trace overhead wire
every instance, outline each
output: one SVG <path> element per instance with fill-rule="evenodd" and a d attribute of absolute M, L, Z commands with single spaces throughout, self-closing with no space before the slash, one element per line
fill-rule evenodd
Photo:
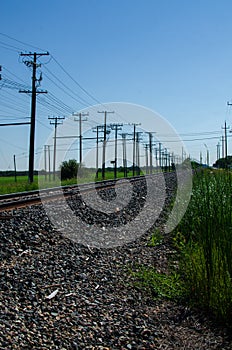
<path fill-rule="evenodd" d="M 77 80 L 73 78 L 67 71 L 56 59 L 53 55 L 51 55 L 53 59 L 56 63 L 69 78 L 84 92 L 92 99 L 99 104 L 101 104 L 101 102 L 97 99 L 84 88 L 76 81 Z"/>
<path fill-rule="evenodd" d="M 60 86 L 50 78 L 49 78 L 47 74 L 43 74 L 51 81 L 60 89 L 69 96 L 75 100 L 79 103 L 85 106 L 89 106 L 90 104 L 84 99 L 78 95 L 62 81 L 54 74 L 45 66 L 44 68 L 62 85 Z M 64 90 L 67 89 L 70 93 Z"/>
<path fill-rule="evenodd" d="M 25 42 L 19 40 L 14 38 L 13 37 L 8 35 L 9 34 L 1 33 L 0 34 L 1 35 L 9 39 L 24 45 L 25 46 L 29 46 L 35 48 L 35 49 L 44 51 L 46 51 L 38 47 Z M 22 51 L 24 50 L 19 50 Z"/>

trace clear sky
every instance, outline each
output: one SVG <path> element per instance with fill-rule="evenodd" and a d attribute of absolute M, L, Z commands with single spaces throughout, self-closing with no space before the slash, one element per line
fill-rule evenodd
<path fill-rule="evenodd" d="M 198 159 L 201 150 L 205 161 L 206 147 L 210 153 L 210 164 L 216 160 L 216 146 L 220 140 L 225 119 L 230 126 L 232 113 L 226 103 L 232 99 L 232 2 L 228 0 L 116 0 L 66 0 L 43 0 L 36 2 L 9 0 L 1 0 L 0 64 L 2 67 L 0 87 L 0 123 L 29 120 L 21 118 L 30 117 L 30 95 L 18 93 L 19 87 L 30 89 L 31 83 L 31 70 L 22 61 L 19 52 L 49 51 L 51 56 L 39 58 L 40 62 L 44 63 L 38 71 L 38 78 L 41 69 L 43 76 L 40 88 L 48 91 L 47 96 L 38 95 L 36 131 L 36 151 L 38 156 L 42 152 L 42 148 L 53 128 L 49 125 L 48 116 L 67 116 L 99 101 L 103 103 L 120 101 L 138 104 L 154 110 L 166 119 L 182 137 L 191 156 Z M 0 127 L 0 169 L 13 169 L 13 155 L 16 155 L 18 169 L 28 169 L 28 151 L 29 125 L 16 127 Z M 96 113 L 91 115 L 86 125 L 90 127 L 102 122 L 103 116 Z M 115 115 L 109 117 L 109 122 L 121 122 L 120 117 Z M 228 144 L 228 153 L 232 153 L 231 137 L 229 133 Z M 10 89 L 4 79 L 10 80 Z"/>

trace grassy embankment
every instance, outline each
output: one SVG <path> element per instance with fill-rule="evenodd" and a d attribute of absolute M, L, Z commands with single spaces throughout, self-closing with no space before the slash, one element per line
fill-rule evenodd
<path fill-rule="evenodd" d="M 192 305 L 197 306 L 213 315 L 219 320 L 228 323 L 232 320 L 232 173 L 229 171 L 201 171 L 194 175 L 192 196 L 187 210 L 179 225 L 171 235 L 171 241 L 177 252 L 178 262 L 178 268 L 173 268 L 170 263 L 170 270 L 168 274 L 161 274 L 154 270 L 141 267 L 139 271 L 134 274 L 142 285 L 151 289 L 158 297 L 175 298 L 182 298 Z M 149 244 L 152 246 L 162 243 L 162 237 L 155 232 Z"/>

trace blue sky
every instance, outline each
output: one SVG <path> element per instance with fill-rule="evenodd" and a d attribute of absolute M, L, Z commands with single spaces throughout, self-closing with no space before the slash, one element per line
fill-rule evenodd
<path fill-rule="evenodd" d="M 75 84 L 56 62 L 57 62 L 96 99 L 102 103 L 116 101 L 129 102 L 145 106 L 159 113 L 173 126 L 180 135 L 187 134 L 183 139 L 201 139 L 194 141 L 186 141 L 186 147 L 192 156 L 199 159 L 199 154 L 202 150 L 204 160 L 207 145 L 210 152 L 211 164 L 216 158 L 216 146 L 220 139 L 222 126 L 226 120 L 230 126 L 232 113 L 226 104 L 232 97 L 232 47 L 231 43 L 232 25 L 231 17 L 232 3 L 228 0 L 217 1 L 211 0 L 194 1 L 172 0 L 123 0 L 92 0 L 42 1 L 38 3 L 8 0 L 1 1 L 1 33 L 5 34 L 0 36 L 0 65 L 2 65 L 2 77 L 30 86 L 31 82 L 31 71 L 19 60 L 19 53 L 42 49 L 51 53 L 53 57 L 44 57 L 39 60 L 46 64 L 40 68 L 43 73 L 42 89 L 46 89 L 69 107 L 63 112 L 54 107 L 47 108 L 38 104 L 36 131 L 36 148 L 38 155 L 52 130 L 47 119 L 49 115 L 68 115 L 96 102 Z M 0 169 L 9 169 L 13 167 L 13 154 L 16 154 L 18 168 L 27 169 L 27 160 L 29 130 L 28 126 L 0 128 Z M 0 122 L 6 122 L 6 118 L 22 118 L 30 115 L 30 98 L 24 94 L 19 94 L 17 90 L 7 89 L 3 86 L 0 91 Z M 60 90 L 61 82 L 75 93 L 76 99 Z M 100 115 L 95 114 L 88 119 L 94 124 L 102 122 Z M 232 152 L 231 140 L 229 137 L 228 152 Z M 85 100 L 86 104 L 77 102 L 78 96 Z M 113 121 L 121 122 L 115 115 Z"/>

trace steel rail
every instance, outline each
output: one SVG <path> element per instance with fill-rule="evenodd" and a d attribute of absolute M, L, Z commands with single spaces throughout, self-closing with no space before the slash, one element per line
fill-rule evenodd
<path fill-rule="evenodd" d="M 59 198 L 66 197 L 78 194 L 78 192 L 75 192 L 75 189 L 87 192 L 89 191 L 107 189 L 115 186 L 118 181 L 126 180 L 134 182 L 139 181 L 151 175 L 146 175 L 144 176 L 138 176 L 127 178 L 120 178 L 115 180 L 113 179 L 100 181 L 81 184 L 69 185 L 61 186 L 38 190 L 1 195 L 0 196 L 0 212 L 7 210 L 23 207 L 35 204 L 40 204 L 41 200 L 51 201 Z M 0 216 L 0 219 L 5 218 L 4 216 Z M 122 181 L 119 185 L 123 185 Z"/>

